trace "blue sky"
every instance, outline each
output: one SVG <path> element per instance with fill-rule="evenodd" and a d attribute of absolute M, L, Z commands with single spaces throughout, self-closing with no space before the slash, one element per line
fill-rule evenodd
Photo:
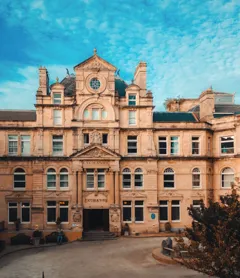
<path fill-rule="evenodd" d="M 92 55 L 95 46 L 99 55 L 120 69 L 120 76 L 128 82 L 132 79 L 135 68 L 139 61 L 146 61 L 148 65 L 148 89 L 152 90 L 156 107 L 163 110 L 163 103 L 166 98 L 179 96 L 184 97 L 198 97 L 200 93 L 211 85 L 215 91 L 236 92 L 236 101 L 240 103 L 240 0 L 227 1 L 223 0 L 98 0 L 74 0 L 70 1 L 62 0 L 52 1 L 48 0 L 9 0 L 1 0 L 0 15 L 0 109 L 34 109 L 35 95 L 38 85 L 38 68 L 41 64 L 47 67 L 53 81 L 57 75 L 62 79 L 66 74 L 66 67 L 73 73 L 73 66 Z"/>

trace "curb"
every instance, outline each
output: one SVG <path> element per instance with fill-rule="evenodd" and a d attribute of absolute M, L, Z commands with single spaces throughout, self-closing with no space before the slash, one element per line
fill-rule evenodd
<path fill-rule="evenodd" d="M 160 252 L 160 248 L 157 248 L 152 250 L 152 257 L 157 261 L 160 263 L 170 265 L 175 265 L 179 263 L 177 262 L 170 257 L 168 257 L 164 255 Z"/>

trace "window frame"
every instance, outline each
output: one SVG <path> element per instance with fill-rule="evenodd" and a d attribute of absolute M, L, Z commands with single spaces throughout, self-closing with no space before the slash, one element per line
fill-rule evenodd
<path fill-rule="evenodd" d="M 105 169 L 97 169 L 97 186 L 98 190 L 104 190 L 106 186 L 106 180 Z M 103 182 L 103 187 L 99 187 L 99 181 L 100 183 Z M 100 182 L 99 177 L 103 177 L 103 181 L 101 181 Z"/>
<path fill-rule="evenodd" d="M 89 145 L 90 143 L 90 138 L 89 133 L 83 133 L 83 141 L 84 145 Z M 87 141 L 86 143 L 84 142 Z M 88 140 L 85 140 L 86 139 Z"/>
<path fill-rule="evenodd" d="M 167 156 L 168 154 L 168 137 L 166 136 L 158 136 L 158 152 L 159 156 Z M 164 149 L 165 148 L 160 148 L 160 143 L 165 143 L 166 145 L 166 149 L 165 147 L 166 152 L 165 154 L 161 154 L 160 151 L 160 149 Z M 161 139 L 159 138 L 165 138 L 165 140 Z"/>
<path fill-rule="evenodd" d="M 57 215 L 57 201 L 47 200 L 47 211 L 46 215 L 47 219 L 46 223 L 51 225 L 52 224 L 56 225 Z M 55 208 L 55 220 L 50 222 L 49 220 L 48 222 L 48 215 L 49 217 L 48 213 L 48 209 L 52 209 L 50 208 Z M 48 205 L 49 202 L 55 202 L 55 205 Z"/>
<path fill-rule="evenodd" d="M 17 190 L 21 191 L 22 190 L 26 190 L 26 171 L 22 168 L 19 167 L 15 169 L 13 175 L 13 190 Z M 21 183 L 19 182 L 23 183 L 24 181 L 24 187 L 15 187 L 15 183 Z M 24 176 L 24 180 L 15 180 L 15 176 Z M 17 170 L 22 170 L 22 173 L 21 171 L 17 172 Z"/>
<path fill-rule="evenodd" d="M 102 133 L 102 144 L 104 145 L 108 145 L 108 133 Z"/>
<path fill-rule="evenodd" d="M 131 156 L 132 154 L 132 156 L 137 155 L 138 151 L 138 136 L 136 135 L 128 135 L 127 138 L 127 154 Z M 136 147 L 131 147 L 130 148 L 129 143 L 135 143 Z M 136 148 L 136 152 L 132 153 L 129 153 L 129 149 L 133 149 L 135 150 Z M 128 137 L 136 137 L 136 139 L 131 139 Z"/>
<path fill-rule="evenodd" d="M 180 143 L 179 136 L 170 136 L 170 154 L 171 156 L 175 156 L 179 155 L 180 151 Z M 175 151 L 173 154 L 172 150 L 176 149 L 172 147 L 172 143 L 177 143 L 177 150 L 176 154 Z M 171 139 L 173 138 L 177 138 L 177 140 Z"/>
<path fill-rule="evenodd" d="M 59 174 L 59 184 L 60 190 L 68 190 L 69 188 L 69 173 L 67 168 L 61 168 Z M 61 179 L 63 176 L 67 176 L 67 180 L 63 181 L 65 180 L 61 180 Z M 61 186 L 61 183 L 67 183 L 67 186 Z"/>
<path fill-rule="evenodd" d="M 31 223 L 31 203 L 29 202 L 20 202 L 20 219 L 22 224 L 27 224 Z M 24 221 L 22 220 L 23 216 L 23 209 L 28 209 L 29 217 L 29 221 Z M 26 203 L 30 204 L 27 206 L 23 206 L 23 203 L 28 204 Z"/>
<path fill-rule="evenodd" d="M 21 156 L 27 156 L 31 155 L 31 135 L 20 135 L 21 152 Z M 28 142 L 29 144 L 29 152 L 27 153 L 23 153 L 23 149 L 22 151 L 24 144 L 24 142 Z M 26 139 L 27 136 L 28 139 Z M 25 140 L 24 138 L 25 137 Z"/>
<path fill-rule="evenodd" d="M 226 167 L 222 169 L 221 172 L 221 176 L 220 174 L 221 178 L 221 189 L 226 189 L 228 190 L 232 188 L 231 185 L 231 183 L 229 187 L 223 186 L 223 181 L 224 183 L 223 178 L 223 176 L 229 176 L 233 175 L 233 181 L 231 182 L 234 182 L 235 175 L 235 171 L 230 167 Z M 223 172 L 229 169 L 233 170 L 232 171 L 232 173 L 225 173 Z"/>
<path fill-rule="evenodd" d="M 199 156 L 201 154 L 201 150 L 200 147 L 201 147 L 200 143 L 201 139 L 200 141 L 200 136 L 192 136 L 192 142 L 191 140 L 192 145 L 192 149 L 191 150 L 192 156 Z M 198 147 L 196 148 L 194 147 L 193 149 L 193 144 L 198 144 Z M 194 153 L 194 150 L 198 150 L 198 153 Z M 197 138 L 199 139 L 196 139 Z"/>
<path fill-rule="evenodd" d="M 192 169 L 192 189 L 200 189 L 202 188 L 201 183 L 201 172 L 199 168 L 197 167 L 196 167 Z M 199 186 L 194 186 L 194 176 L 197 176 L 195 175 L 199 175 Z"/>
<path fill-rule="evenodd" d="M 56 126 L 61 126 L 62 124 L 62 110 L 58 109 L 53 109 L 53 125 Z M 56 113 L 59 113 L 59 115 L 56 115 Z"/>
<path fill-rule="evenodd" d="M 69 222 L 69 201 L 59 201 L 58 203 L 58 207 L 57 212 L 58 210 L 58 217 L 56 213 L 56 218 L 60 217 L 61 220 L 61 209 L 66 209 L 67 207 L 67 215 L 68 221 L 61 221 L 62 224 L 68 224 Z M 67 205 L 64 205 L 60 203 L 63 202 L 67 202 Z"/>
<path fill-rule="evenodd" d="M 46 186 L 47 190 L 56 190 L 57 186 L 57 174 L 55 169 L 53 168 L 48 168 L 46 174 L 47 181 L 46 182 Z M 49 175 L 50 176 L 53 176 L 54 174 L 55 178 L 53 181 L 48 180 Z M 53 182 L 55 183 L 55 187 L 49 187 L 49 183 L 53 183 Z M 55 171 L 50 171 L 50 170 L 54 170 Z"/>
<path fill-rule="evenodd" d="M 132 200 L 123 200 L 122 203 L 122 222 L 125 223 L 130 223 L 134 222 L 132 220 L 133 217 L 132 216 L 133 209 L 132 211 L 132 202 L 133 204 Z M 130 209 L 131 220 L 124 220 L 124 208 Z M 130 205 L 127 205 L 123 203 L 126 202 L 130 202 Z"/>
<path fill-rule="evenodd" d="M 62 93 L 58 92 L 54 92 L 53 95 L 53 104 L 58 105 L 62 104 Z M 60 97 L 55 97 L 58 95 L 59 96 L 60 94 Z M 59 101 L 60 98 L 60 103 Z"/>
<path fill-rule="evenodd" d="M 137 223 L 144 223 L 144 201 L 142 200 L 135 200 L 134 203 L 134 222 Z M 143 220 L 136 220 L 136 208 L 141 208 L 142 210 L 142 214 Z M 136 202 L 142 202 L 141 206 L 140 204 L 136 204 Z"/>
<path fill-rule="evenodd" d="M 64 146 L 63 141 L 63 135 L 52 135 L 52 155 L 55 156 L 63 156 L 63 150 Z M 57 149 L 55 145 L 54 147 L 54 143 L 61 143 L 62 149 L 61 147 L 61 151 L 58 150 L 57 152 L 56 149 Z M 60 144 L 57 144 L 57 145 L 59 149 Z M 61 140 L 60 138 L 61 136 Z"/>
<path fill-rule="evenodd" d="M 89 190 L 94 190 L 95 188 L 95 170 L 93 169 L 86 169 L 86 189 Z M 93 176 L 93 187 L 88 187 L 88 176 Z"/>
<path fill-rule="evenodd" d="M 143 189 L 144 187 L 144 179 L 143 170 L 140 168 L 136 168 L 134 172 L 134 188 L 138 190 Z M 142 185 L 140 186 L 136 186 L 136 177 L 137 175 L 141 176 L 141 180 L 140 181 Z M 138 180 L 137 182 L 139 182 Z"/>
<path fill-rule="evenodd" d="M 8 224 L 14 224 L 14 223 L 18 218 L 18 202 L 14 202 L 16 201 L 12 202 L 8 202 Z M 10 208 L 16 209 L 16 220 L 12 222 L 11 220 L 10 222 L 10 215 L 9 210 L 10 212 Z M 9 205 L 10 203 L 13 204 L 13 203 L 16 204 L 15 206 L 11 206 Z"/>
<path fill-rule="evenodd" d="M 124 168 L 122 171 L 122 187 L 124 190 L 128 190 L 132 188 L 131 175 L 131 170 L 128 168 Z M 130 186 L 129 187 L 125 187 L 124 184 L 125 183 L 127 183 L 130 182 Z M 130 176 L 130 179 L 127 179 L 123 177 L 127 175 Z"/>
<path fill-rule="evenodd" d="M 181 202 L 180 200 L 172 200 L 171 203 L 171 222 L 181 222 Z M 175 207 L 179 208 L 179 219 L 177 220 L 173 220 L 173 208 L 177 208 Z M 173 204 L 174 201 L 176 202 L 177 201 L 180 203 L 178 204 Z"/>
<path fill-rule="evenodd" d="M 19 146 L 18 145 L 18 140 L 19 136 L 17 135 L 13 135 L 9 134 L 8 137 L 8 155 L 10 156 L 14 156 L 18 155 Z M 12 146 L 10 147 L 10 142 L 15 142 L 16 144 L 16 146 Z M 10 152 L 10 148 L 14 149 L 16 149 L 16 152 Z M 15 137 L 15 139 L 10 139 L 10 137 Z"/>
<path fill-rule="evenodd" d="M 159 222 L 164 223 L 169 222 L 169 201 L 167 200 L 159 200 Z M 162 220 L 161 217 L 161 208 L 167 208 L 167 218 L 166 220 Z M 161 202 L 166 202 L 166 204 L 161 204 Z"/>
<path fill-rule="evenodd" d="M 137 115 L 136 110 L 129 110 L 128 113 L 128 122 L 129 126 L 134 126 L 137 124 L 136 117 L 136 113 Z"/>
<path fill-rule="evenodd" d="M 165 169 L 163 175 L 163 188 L 168 190 L 171 189 L 169 190 L 173 189 L 176 189 L 175 172 L 172 168 L 171 168 L 169 167 Z M 169 180 L 165 180 L 165 176 L 167 175 L 173 175 L 173 181 Z M 165 187 L 165 182 L 173 182 L 173 187 Z"/>
<path fill-rule="evenodd" d="M 129 94 L 128 97 L 128 106 L 136 106 L 137 104 L 137 95 L 135 94 Z M 134 97 L 134 99 L 131 99 L 131 97 Z M 132 103 L 132 104 L 129 103 L 133 102 Z"/>
<path fill-rule="evenodd" d="M 235 152 L 235 148 L 234 135 L 229 135 L 231 136 L 220 136 L 220 154 L 223 155 L 233 155 Z M 233 145 L 233 147 L 231 148 L 223 148 L 222 145 L 227 143 L 232 143 Z M 223 141 L 221 140 L 225 137 L 230 138 L 232 138 L 232 140 Z M 233 151 L 229 153 L 227 151 L 226 153 L 222 151 L 224 150 L 222 149 L 230 150 L 228 149 L 232 149 Z"/>

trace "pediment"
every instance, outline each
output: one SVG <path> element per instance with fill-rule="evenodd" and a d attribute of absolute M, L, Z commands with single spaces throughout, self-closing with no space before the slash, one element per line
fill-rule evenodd
<path fill-rule="evenodd" d="M 100 57 L 96 54 L 95 54 L 86 60 L 80 63 L 74 67 L 75 71 L 77 69 L 89 69 L 94 70 L 92 69 L 97 69 L 101 70 L 102 69 L 106 69 L 112 71 L 116 71 L 117 68 L 105 60 Z"/>
<path fill-rule="evenodd" d="M 120 159 L 120 155 L 116 153 L 111 150 L 104 147 L 103 146 L 94 144 L 95 145 L 90 145 L 90 146 L 72 155 L 72 158 L 77 159 L 86 160 L 90 160 L 94 159 L 95 160 L 113 160 Z"/>
<path fill-rule="evenodd" d="M 28 194 L 24 191 L 15 191 L 17 192 L 12 192 L 9 194 L 5 196 L 5 199 L 8 201 L 12 200 L 15 201 L 32 200 L 32 196 Z"/>

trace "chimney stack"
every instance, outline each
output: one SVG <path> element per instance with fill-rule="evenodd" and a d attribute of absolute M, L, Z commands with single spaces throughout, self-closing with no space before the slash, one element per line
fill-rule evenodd
<path fill-rule="evenodd" d="M 147 66 L 146 62 L 140 62 L 137 67 L 135 71 L 134 78 L 134 84 L 138 85 L 139 86 L 141 90 L 145 90 L 144 92 L 146 93 L 146 80 Z"/>
<path fill-rule="evenodd" d="M 37 91 L 37 95 L 47 95 L 49 92 L 49 78 L 47 69 L 44 67 L 40 66 L 39 71 L 39 87 Z"/>
<path fill-rule="evenodd" d="M 213 118 L 213 114 L 215 111 L 215 105 L 214 92 L 211 87 L 210 88 L 203 92 L 202 93 L 200 96 L 200 120 L 207 120 Z"/>

